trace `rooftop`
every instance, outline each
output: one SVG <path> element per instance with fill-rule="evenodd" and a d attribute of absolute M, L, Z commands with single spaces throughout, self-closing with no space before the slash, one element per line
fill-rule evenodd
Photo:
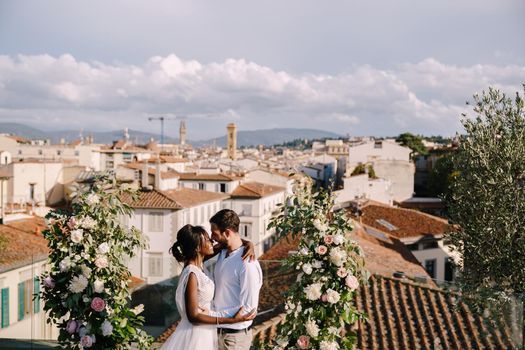
<path fill-rule="evenodd" d="M 238 185 L 235 190 L 232 192 L 231 197 L 234 198 L 261 198 L 273 194 L 286 191 L 286 189 L 282 187 L 276 186 L 255 182 L 248 182 Z"/>
<path fill-rule="evenodd" d="M 164 191 L 163 192 L 182 206 L 182 207 L 187 208 L 206 203 L 221 200 L 229 197 L 229 195 L 224 193 L 206 191 L 187 188 L 180 188 Z"/>
<path fill-rule="evenodd" d="M 5 247 L 0 255 L 0 273 L 30 264 L 34 261 L 39 261 L 45 259 L 48 254 L 47 242 L 44 238 L 41 233 L 46 227 L 45 221 L 41 218 L 35 216 L 28 219 L 24 219 L 10 222 L 0 226 L 0 239 L 5 242 Z"/>

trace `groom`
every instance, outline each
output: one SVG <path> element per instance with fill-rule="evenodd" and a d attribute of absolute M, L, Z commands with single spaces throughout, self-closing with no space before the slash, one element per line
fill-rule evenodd
<path fill-rule="evenodd" d="M 216 310 L 212 316 L 227 317 L 233 316 L 242 305 L 246 314 L 257 310 L 260 289 L 262 285 L 262 272 L 258 261 L 245 261 L 241 258 L 244 252 L 241 238 L 238 232 L 240 221 L 238 216 L 233 210 L 223 209 L 215 214 L 210 220 L 212 239 L 226 247 L 219 253 L 214 273 L 215 293 L 212 310 Z M 251 325 L 253 321 L 246 321 L 241 323 L 218 325 L 218 331 L 219 350 L 249 350 L 251 345 L 252 337 Z"/>

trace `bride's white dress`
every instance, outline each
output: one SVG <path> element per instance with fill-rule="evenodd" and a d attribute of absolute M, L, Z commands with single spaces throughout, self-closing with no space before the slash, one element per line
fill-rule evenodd
<path fill-rule="evenodd" d="M 181 316 L 181 320 L 173 333 L 159 350 L 218 350 L 217 329 L 215 325 L 192 325 L 187 318 L 185 307 L 185 293 L 186 287 L 190 273 L 193 272 L 197 278 L 198 284 L 198 301 L 199 305 L 209 310 L 211 309 L 211 304 L 214 294 L 215 285 L 212 279 L 203 271 L 194 265 L 187 265 L 181 273 L 178 286 L 176 292 L 176 302 L 177 308 Z"/>

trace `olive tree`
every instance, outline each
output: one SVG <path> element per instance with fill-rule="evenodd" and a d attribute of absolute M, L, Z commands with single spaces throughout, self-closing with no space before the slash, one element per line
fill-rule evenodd
<path fill-rule="evenodd" d="M 504 301 L 516 296 L 521 297 L 525 294 L 525 117 L 523 96 L 518 93 L 512 99 L 496 89 L 490 88 L 488 92 L 484 92 L 480 95 L 475 95 L 473 109 L 477 116 L 473 118 L 464 117 L 463 123 L 466 133 L 461 140 L 457 154 L 453 158 L 453 165 L 456 172 L 447 200 L 454 228 L 446 237 L 460 258 L 459 264 L 461 269 L 459 283 L 464 294 L 482 296 L 479 301 Z"/>

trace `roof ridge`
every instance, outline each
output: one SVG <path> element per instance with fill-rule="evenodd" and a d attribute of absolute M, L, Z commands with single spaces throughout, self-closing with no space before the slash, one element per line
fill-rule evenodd
<path fill-rule="evenodd" d="M 409 208 L 396 207 L 392 206 L 375 204 L 376 203 L 369 203 L 371 204 L 367 204 L 363 207 L 372 206 L 382 207 L 385 208 L 399 210 L 423 215 L 431 219 L 434 219 L 441 222 L 447 224 L 451 224 L 446 219 L 429 214 L 424 212 Z"/>
<path fill-rule="evenodd" d="M 167 193 L 162 190 L 156 189 L 153 190 L 155 191 L 169 200 L 175 203 L 179 208 L 179 209 L 183 209 L 184 207 L 177 201 L 173 198 Z"/>
<path fill-rule="evenodd" d="M 244 185 L 246 184 L 242 184 L 238 185 L 249 191 L 259 196 L 261 196 L 261 193 L 259 193 L 246 186 Z"/>

